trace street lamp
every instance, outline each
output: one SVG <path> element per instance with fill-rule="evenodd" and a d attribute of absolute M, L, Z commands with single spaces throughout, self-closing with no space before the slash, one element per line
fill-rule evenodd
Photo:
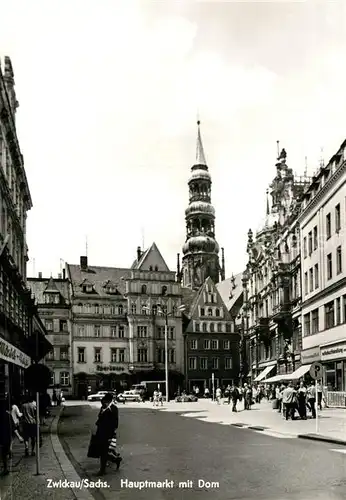
<path fill-rule="evenodd" d="M 175 314 L 175 310 L 169 313 L 164 309 L 162 305 L 158 304 L 156 304 L 158 311 L 161 315 L 165 316 L 165 379 L 166 397 L 166 401 L 168 404 L 169 400 L 169 380 L 168 359 L 168 317 Z M 186 309 L 185 305 L 181 305 L 176 309 L 181 312 L 182 312 Z M 144 306 L 143 309 L 148 311 L 151 312 L 149 307 Z"/>

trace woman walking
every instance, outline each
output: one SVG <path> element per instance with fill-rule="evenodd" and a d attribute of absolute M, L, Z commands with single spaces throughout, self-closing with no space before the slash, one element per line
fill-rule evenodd
<path fill-rule="evenodd" d="M 96 424 L 97 427 L 96 438 L 99 445 L 100 453 L 100 468 L 99 475 L 104 475 L 106 471 L 106 467 L 109 459 L 109 449 L 112 439 L 115 439 L 119 421 L 118 416 L 118 408 L 113 402 L 113 396 L 111 393 L 107 393 L 102 400 L 102 406 Z M 117 466 L 119 467 L 121 460 L 120 455 L 117 460 Z"/>

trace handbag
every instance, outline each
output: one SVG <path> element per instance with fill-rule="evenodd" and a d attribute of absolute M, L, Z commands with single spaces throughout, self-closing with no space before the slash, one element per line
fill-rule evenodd
<path fill-rule="evenodd" d="M 92 434 L 91 436 L 88 450 L 87 455 L 88 458 L 100 458 L 100 444 L 98 439 L 95 434 Z"/>

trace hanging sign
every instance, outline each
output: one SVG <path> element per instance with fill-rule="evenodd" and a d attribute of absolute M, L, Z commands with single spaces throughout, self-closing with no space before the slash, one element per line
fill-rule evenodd
<path fill-rule="evenodd" d="M 31 364 L 31 360 L 29 356 L 28 356 L 11 344 L 4 339 L 0 338 L 0 358 L 7 362 L 15 364 L 23 368 L 27 368 Z"/>

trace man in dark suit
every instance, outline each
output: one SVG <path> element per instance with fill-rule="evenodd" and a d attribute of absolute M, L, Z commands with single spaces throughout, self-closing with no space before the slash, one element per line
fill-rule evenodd
<path fill-rule="evenodd" d="M 119 420 L 117 407 L 113 401 L 113 396 L 111 393 L 107 393 L 101 401 L 102 405 L 96 424 L 97 428 L 96 437 L 99 443 L 100 449 L 100 469 L 99 474 L 104 475 L 105 473 L 108 459 L 110 442 L 116 435 L 116 431 L 118 427 Z M 118 468 L 121 460 L 120 456 L 117 463 Z"/>

